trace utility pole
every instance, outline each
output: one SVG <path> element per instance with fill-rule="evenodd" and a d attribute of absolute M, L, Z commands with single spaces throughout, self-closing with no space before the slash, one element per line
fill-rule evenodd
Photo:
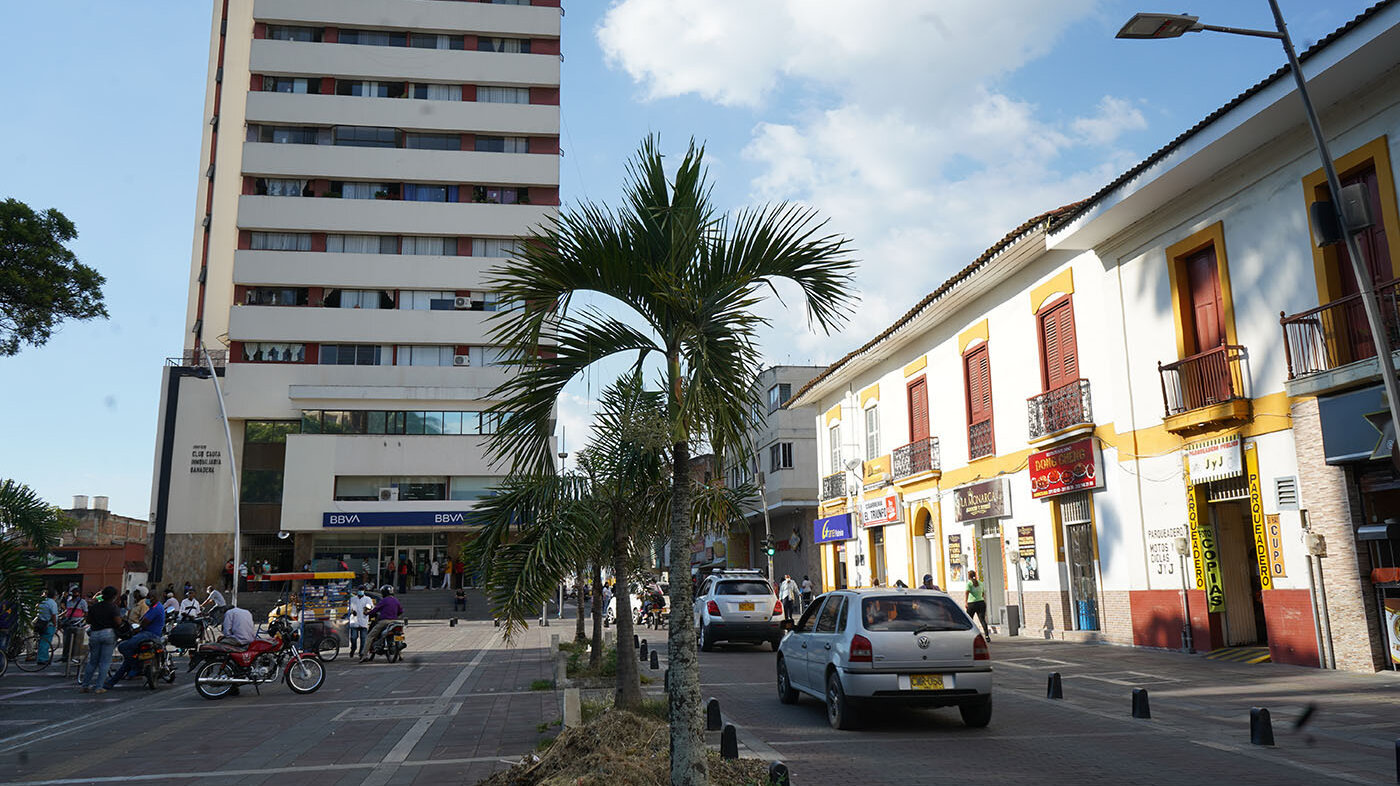
<path fill-rule="evenodd" d="M 760 470 L 757 474 L 760 493 L 760 503 L 764 524 L 764 534 L 762 542 L 767 564 L 767 576 L 771 584 L 774 578 L 774 557 L 770 550 L 769 546 L 772 542 L 771 524 L 766 495 L 765 473 Z"/>

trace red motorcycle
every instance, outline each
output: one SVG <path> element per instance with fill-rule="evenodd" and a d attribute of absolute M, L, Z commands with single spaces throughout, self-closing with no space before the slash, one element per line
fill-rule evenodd
<path fill-rule="evenodd" d="M 200 645 L 190 660 L 190 671 L 198 668 L 195 681 L 196 691 L 205 699 L 216 700 L 226 697 L 237 686 L 252 685 L 256 689 L 259 684 L 284 680 L 293 693 L 308 694 L 320 689 L 325 680 L 324 666 L 315 652 L 303 652 L 297 647 L 295 634 L 287 618 L 281 616 L 269 626 L 268 636 L 257 638 L 246 646 L 221 642 Z"/>

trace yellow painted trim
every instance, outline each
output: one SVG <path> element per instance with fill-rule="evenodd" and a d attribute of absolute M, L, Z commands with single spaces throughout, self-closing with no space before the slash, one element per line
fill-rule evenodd
<path fill-rule="evenodd" d="M 1173 433 L 1202 430 L 1212 424 L 1226 424 L 1248 420 L 1251 416 L 1250 401 L 1242 399 L 1238 399 L 1198 408 L 1164 418 L 1163 427 Z"/>
<path fill-rule="evenodd" d="M 863 409 L 871 400 L 878 403 L 880 399 L 880 392 L 878 383 L 871 386 L 860 393 L 860 403 Z"/>
<path fill-rule="evenodd" d="M 1113 423 L 1098 425 L 1093 433 L 1104 448 L 1117 448 L 1120 452 L 1120 460 L 1166 454 L 1178 449 L 1184 444 L 1185 439 L 1167 431 L 1166 423 L 1132 432 L 1117 432 Z M 1291 399 L 1282 391 L 1251 400 L 1252 420 L 1241 425 L 1223 425 L 1217 429 L 1206 429 L 1192 436 L 1192 440 L 1214 435 L 1221 436 L 1236 432 L 1245 437 L 1255 437 L 1291 429 Z"/>
<path fill-rule="evenodd" d="M 1053 541 L 1055 561 L 1067 564 L 1067 556 L 1065 550 L 1065 542 L 1063 528 L 1063 519 L 1060 507 L 1061 501 L 1054 498 L 1051 506 L 1051 517 L 1053 532 Z"/>
<path fill-rule="evenodd" d="M 1046 281 L 1032 289 L 1030 295 L 1031 313 L 1038 313 L 1041 308 L 1051 297 L 1062 294 L 1067 295 L 1073 294 L 1074 290 L 1073 277 L 1073 268 L 1067 267 Z"/>
<path fill-rule="evenodd" d="M 838 421 L 842 419 L 842 406 L 837 404 L 825 413 L 825 422 L 828 427 L 835 421 Z"/>
<path fill-rule="evenodd" d="M 914 520 L 911 514 L 906 510 L 906 517 L 905 526 L 908 537 L 907 552 L 907 562 L 909 574 L 908 586 L 917 588 L 918 584 L 914 579 L 916 560 L 914 550 Z"/>
<path fill-rule="evenodd" d="M 927 356 L 923 355 L 903 367 L 903 376 L 906 378 L 910 377 L 927 367 Z"/>
<path fill-rule="evenodd" d="M 875 482 L 879 473 L 884 473 L 888 476 L 891 472 L 891 465 L 892 457 L 887 454 L 878 458 L 863 462 L 863 479 L 865 483 Z"/>
<path fill-rule="evenodd" d="M 1178 359 L 1191 355 L 1186 346 L 1188 302 L 1189 293 L 1184 286 L 1183 258 L 1208 247 L 1214 248 L 1221 293 L 1222 316 L 1227 344 L 1238 344 L 1235 322 L 1233 302 L 1223 230 L 1223 222 L 1218 221 L 1167 247 L 1165 254 L 1168 268 Z"/>
<path fill-rule="evenodd" d="M 988 323 L 988 319 L 983 319 L 966 330 L 960 333 L 958 337 L 959 350 L 960 354 L 966 352 L 969 345 L 975 340 L 980 339 L 985 342 L 989 340 Z"/>
<path fill-rule="evenodd" d="M 912 483 L 904 484 L 895 481 L 894 485 L 902 495 L 912 494 L 928 490 L 939 488 L 939 477 L 927 477 L 923 479 Z"/>
<path fill-rule="evenodd" d="M 1396 188 L 1389 154 L 1387 137 L 1383 135 L 1336 159 L 1335 166 L 1340 176 L 1344 177 L 1369 164 L 1373 164 L 1377 173 L 1379 194 L 1381 202 L 1381 218 L 1390 248 L 1391 278 L 1397 277 L 1396 266 L 1400 256 L 1400 209 L 1397 205 Z M 1341 298 L 1341 281 L 1338 271 L 1338 247 L 1319 248 L 1313 245 L 1315 277 L 1320 305 Z M 1328 190 L 1324 172 L 1319 168 L 1302 178 L 1305 203 L 1326 198 Z"/>

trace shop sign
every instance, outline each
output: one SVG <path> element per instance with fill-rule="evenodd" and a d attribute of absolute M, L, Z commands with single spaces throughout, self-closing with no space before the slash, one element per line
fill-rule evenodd
<path fill-rule="evenodd" d="M 901 513 L 897 493 L 889 492 L 881 497 L 869 500 L 864 500 L 861 505 L 862 524 L 866 527 L 870 527 L 899 522 L 901 518 Z"/>
<path fill-rule="evenodd" d="M 852 530 L 850 514 L 841 514 L 835 516 L 820 518 L 814 521 L 813 530 L 814 534 L 813 543 L 821 543 L 849 540 L 854 537 Z"/>
<path fill-rule="evenodd" d="M 1261 589 L 1266 590 L 1272 589 L 1272 582 L 1267 531 L 1260 484 L 1257 445 L 1252 443 L 1245 449 L 1245 460 L 1248 479 L 1249 498 L 1252 526 L 1255 540 L 1257 565 Z"/>
<path fill-rule="evenodd" d="M 1017 548 L 1020 556 L 1018 568 L 1023 581 L 1035 581 L 1039 580 L 1038 571 L 1038 561 L 1036 551 L 1035 530 L 1034 526 L 1017 526 Z"/>
<path fill-rule="evenodd" d="M 1187 535 L 1183 527 L 1169 527 L 1151 528 L 1147 530 L 1147 539 L 1149 566 L 1150 571 L 1158 575 L 1173 575 L 1178 561 L 1178 557 L 1175 552 L 1175 539 Z"/>
<path fill-rule="evenodd" d="M 1286 577 L 1285 571 L 1280 518 L 1279 514 L 1266 514 L 1265 523 L 1269 555 L 1269 568 L 1273 578 Z"/>
<path fill-rule="evenodd" d="M 1193 485 L 1188 469 L 1186 477 L 1186 488 L 1188 499 L 1188 524 L 1191 534 L 1195 570 L 1196 588 L 1205 590 L 1208 612 L 1219 612 L 1223 610 L 1224 600 L 1223 580 L 1221 574 L 1218 549 L 1213 528 L 1208 522 L 1203 522 L 1201 518 L 1205 511 L 1205 485 Z"/>
<path fill-rule="evenodd" d="M 1103 482 L 1098 450 L 1092 437 L 1031 454 L 1028 460 L 1028 468 L 1033 498 L 1040 498 L 1077 491 L 1102 487 Z"/>
<path fill-rule="evenodd" d="M 1189 473 L 1193 483 L 1201 483 L 1237 477 L 1244 473 L 1241 458 L 1241 439 L 1238 434 L 1187 445 L 1185 449 Z"/>
<path fill-rule="evenodd" d="M 37 564 L 39 570 L 76 570 L 79 566 L 79 550 L 54 550 L 41 554 L 35 551 L 26 551 L 21 554 L 26 561 Z"/>
<path fill-rule="evenodd" d="M 980 519 L 1005 517 L 1010 515 L 1010 507 L 1005 480 L 1000 478 L 954 489 L 955 521 L 966 522 Z"/>
<path fill-rule="evenodd" d="M 949 582 L 959 582 L 964 581 L 964 568 L 960 534 L 949 534 L 948 539 L 949 565 L 950 571 Z"/>
<path fill-rule="evenodd" d="M 1390 659 L 1393 664 L 1400 664 L 1400 598 L 1387 598 L 1384 602 L 1385 610 L 1384 614 L 1389 647 Z"/>
<path fill-rule="evenodd" d="M 323 512 L 322 527 L 429 527 L 475 525 L 479 523 L 475 514 L 464 511 L 418 511 L 370 512 Z"/>

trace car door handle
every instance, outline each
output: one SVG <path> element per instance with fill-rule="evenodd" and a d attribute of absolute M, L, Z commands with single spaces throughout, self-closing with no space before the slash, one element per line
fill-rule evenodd
<path fill-rule="evenodd" d="M 801 644 L 802 648 L 805 648 L 803 649 L 807 648 L 808 645 L 805 642 Z"/>

